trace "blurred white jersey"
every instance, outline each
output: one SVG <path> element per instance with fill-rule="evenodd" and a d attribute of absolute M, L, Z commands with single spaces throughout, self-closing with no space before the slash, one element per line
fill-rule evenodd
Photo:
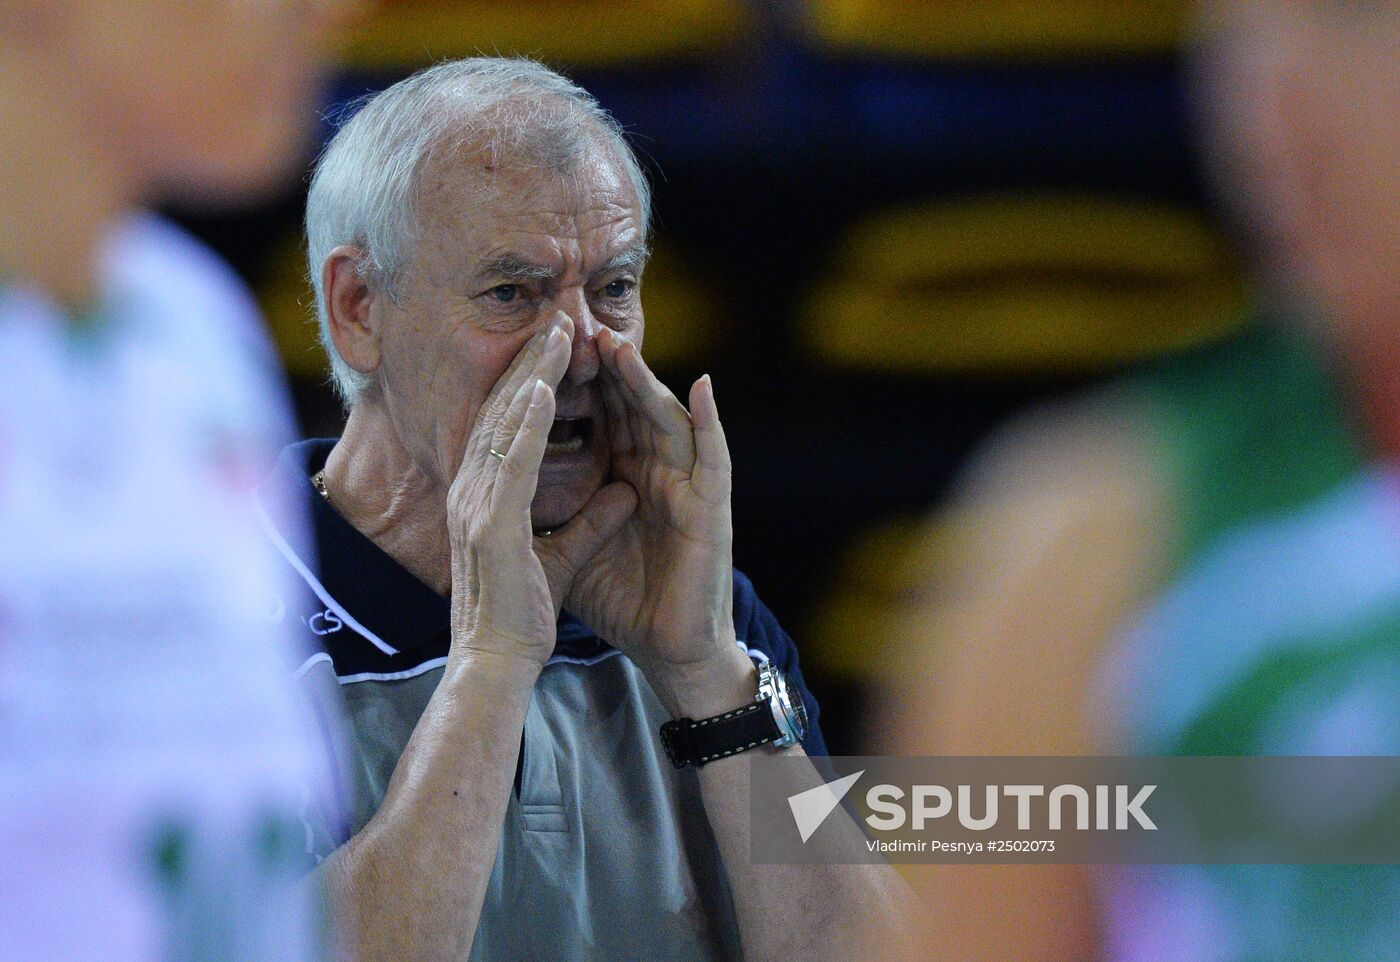
<path fill-rule="evenodd" d="M 289 668 L 297 659 L 277 605 L 282 571 L 259 528 L 252 492 L 291 433 L 286 397 L 251 300 L 227 266 L 177 228 L 150 215 L 137 215 L 114 229 L 104 250 L 101 299 L 88 321 L 72 321 L 40 294 L 0 282 L 0 959 L 30 962 L 161 960 L 302 960 L 320 958 L 319 920 L 300 891 L 305 843 L 300 813 L 328 787 L 296 703 Z"/>

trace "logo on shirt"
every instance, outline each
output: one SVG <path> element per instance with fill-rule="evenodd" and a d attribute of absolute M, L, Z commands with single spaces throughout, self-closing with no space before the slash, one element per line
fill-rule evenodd
<path fill-rule="evenodd" d="M 313 614 L 309 618 L 303 619 L 310 631 L 318 636 L 322 636 L 339 631 L 343 626 L 343 621 L 330 609 Z"/>

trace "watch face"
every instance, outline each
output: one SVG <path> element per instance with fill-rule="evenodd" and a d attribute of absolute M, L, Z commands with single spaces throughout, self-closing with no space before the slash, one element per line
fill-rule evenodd
<path fill-rule="evenodd" d="M 808 719 L 805 705 L 801 697 L 789 691 L 788 698 L 795 724 L 796 732 L 799 740 L 807 735 Z"/>
<path fill-rule="evenodd" d="M 784 707 L 795 739 L 800 740 L 806 735 L 808 724 L 807 714 L 804 703 L 800 696 L 788 686 L 786 678 L 779 672 L 774 671 L 778 680 L 777 687 L 781 703 Z"/>

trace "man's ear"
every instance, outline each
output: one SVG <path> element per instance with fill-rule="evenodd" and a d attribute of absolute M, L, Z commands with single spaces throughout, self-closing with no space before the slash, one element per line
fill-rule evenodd
<path fill-rule="evenodd" d="M 359 269 L 368 255 L 358 247 L 343 245 L 333 249 L 324 261 L 322 269 L 322 292 L 331 338 L 342 360 L 360 374 L 371 374 L 377 370 L 381 360 L 377 324 L 378 312 L 372 312 L 376 300 L 383 295 L 375 290 Z"/>

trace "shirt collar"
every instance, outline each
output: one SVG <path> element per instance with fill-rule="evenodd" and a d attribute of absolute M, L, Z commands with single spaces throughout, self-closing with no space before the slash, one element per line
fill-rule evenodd
<path fill-rule="evenodd" d="M 372 636 L 414 662 L 446 654 L 450 638 L 450 602 L 412 574 L 346 520 L 315 488 L 309 478 L 324 467 L 335 439 L 315 439 L 292 445 L 283 450 L 275 469 L 275 480 L 282 490 L 296 492 L 310 518 L 318 559 L 304 559 L 326 593 Z M 554 659 L 589 661 L 612 649 L 591 630 L 569 612 L 562 612 L 557 627 Z"/>

